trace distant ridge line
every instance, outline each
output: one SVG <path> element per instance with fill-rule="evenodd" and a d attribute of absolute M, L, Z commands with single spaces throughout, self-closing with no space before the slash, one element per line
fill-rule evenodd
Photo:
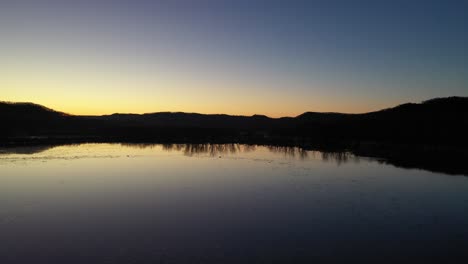
<path fill-rule="evenodd" d="M 170 111 L 152 112 L 144 113 L 140 114 L 136 113 L 120 113 L 118 112 L 110 114 L 104 115 L 93 115 L 89 117 L 127 116 L 134 115 L 134 116 L 155 115 L 171 114 L 172 115 L 188 115 L 211 116 L 218 116 L 241 117 L 250 117 L 274 119 L 291 118 L 298 118 L 302 116 L 310 114 L 333 115 L 362 115 L 381 112 L 386 111 L 397 108 L 415 105 L 419 105 L 436 104 L 453 102 L 464 103 L 468 103 L 468 97 L 460 96 L 450 96 L 448 97 L 441 97 L 424 100 L 419 103 L 415 103 L 411 102 L 405 103 L 392 107 L 384 108 L 380 110 L 373 111 L 361 113 L 355 113 L 327 112 L 307 111 L 294 117 L 285 116 L 276 118 L 267 116 L 262 114 L 254 114 L 249 116 L 243 115 L 232 115 L 219 113 L 217 114 L 206 114 L 195 112 Z M 36 107 L 46 111 L 60 113 L 64 115 L 77 116 L 84 116 L 82 115 L 77 115 L 69 113 L 58 111 L 43 105 L 31 102 L 20 102 L 4 101 L 0 101 L 0 104 L 15 106 L 25 106 Z"/>

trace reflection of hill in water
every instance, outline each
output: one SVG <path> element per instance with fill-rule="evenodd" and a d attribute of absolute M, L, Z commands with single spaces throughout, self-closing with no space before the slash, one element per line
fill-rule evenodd
<path fill-rule="evenodd" d="M 318 158 L 326 162 L 334 162 L 338 165 L 350 162 L 359 162 L 360 158 L 358 154 L 369 156 L 368 160 L 372 160 L 402 168 L 411 169 L 420 169 L 448 174 L 460 175 L 464 175 L 468 176 L 468 165 L 466 165 L 464 157 L 466 157 L 466 153 L 446 153 L 440 158 L 442 154 L 436 157 L 431 154 L 409 155 L 395 151 L 386 153 L 376 152 L 359 153 L 355 154 L 351 151 L 345 150 L 340 151 L 335 148 L 331 151 L 323 148 L 313 150 L 292 146 L 281 146 L 265 145 L 264 147 L 273 153 L 282 154 L 285 156 L 305 160 L 312 158 Z M 121 143 L 120 145 L 140 149 L 153 148 L 161 146 L 164 151 L 174 151 L 181 152 L 186 156 L 209 155 L 213 157 L 231 154 L 252 152 L 258 149 L 259 145 L 229 144 L 158 144 L 136 143 Z M 61 145 L 43 145 L 41 146 L 27 146 L 4 148 L 0 149 L 0 155 L 15 154 L 23 154 L 30 155 L 40 153 Z M 69 145 L 78 145 L 76 144 L 66 144 Z"/>
<path fill-rule="evenodd" d="M 0 149 L 0 155 L 11 154 L 37 154 L 51 149 L 57 146 L 50 146 L 46 145 L 48 146 L 26 146 L 10 148 L 6 148 Z"/>

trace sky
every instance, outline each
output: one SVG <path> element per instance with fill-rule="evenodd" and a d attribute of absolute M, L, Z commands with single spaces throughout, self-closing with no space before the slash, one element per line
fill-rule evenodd
<path fill-rule="evenodd" d="M 359 113 L 381 109 L 407 102 L 418 102 L 435 97 L 456 96 L 468 96 L 468 1 L 400 1 L 351 1 L 247 0 L 225 1 L 221 0 L 103 1 L 45 1 L 1 0 L 0 8 L 0 101 L 35 102 L 66 113 L 88 115 L 174 111 L 243 115 L 262 114 L 274 117 L 295 116 L 307 111 Z"/>

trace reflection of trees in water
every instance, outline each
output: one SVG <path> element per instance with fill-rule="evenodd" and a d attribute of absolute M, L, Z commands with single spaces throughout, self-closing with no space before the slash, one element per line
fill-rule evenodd
<path fill-rule="evenodd" d="M 229 154 L 244 153 L 255 151 L 259 145 L 249 145 L 230 143 L 232 144 L 159 144 L 137 143 L 122 143 L 119 145 L 123 146 L 141 149 L 151 149 L 161 147 L 165 151 L 176 151 L 181 152 L 185 155 L 190 156 L 202 155 L 207 154 L 211 156 L 217 156 Z M 298 158 L 305 160 L 311 158 L 320 158 L 325 161 L 335 161 L 338 165 L 344 163 L 351 161 L 358 161 L 359 158 L 348 152 L 338 152 L 316 151 L 306 150 L 300 147 L 284 146 L 280 146 L 268 145 L 270 146 L 263 146 L 273 153 L 282 154 L 287 157 Z M 52 145 L 40 146 L 20 147 L 0 149 L 0 154 L 33 154 L 42 152 L 57 147 Z M 70 144 L 70 146 L 76 146 L 80 144 Z"/>
<path fill-rule="evenodd" d="M 257 146 L 255 145 L 242 145 L 243 151 L 244 152 L 252 152 L 256 150 Z"/>
<path fill-rule="evenodd" d="M 120 143 L 121 146 L 134 148 L 143 149 L 152 149 L 158 146 L 158 144 L 139 143 Z"/>
<path fill-rule="evenodd" d="M 140 148 L 153 148 L 157 146 L 162 146 L 163 151 L 176 151 L 184 153 L 187 156 L 193 156 L 207 154 L 211 156 L 218 156 L 228 154 L 245 153 L 255 151 L 258 146 L 256 145 L 247 145 L 231 143 L 232 144 L 205 144 L 163 144 L 162 145 L 154 144 L 124 144 L 122 145 Z M 338 165 L 352 161 L 358 161 L 359 158 L 348 152 L 331 151 L 313 151 L 304 149 L 299 147 L 289 146 L 281 146 L 270 145 L 265 146 L 270 152 L 283 155 L 288 157 L 297 158 L 304 160 L 311 158 L 320 158 L 325 161 L 335 161 Z"/>
<path fill-rule="evenodd" d="M 173 151 L 173 150 L 177 151 L 181 151 L 186 145 L 187 144 L 162 144 L 162 149 L 166 151 Z"/>
<path fill-rule="evenodd" d="M 417 155 L 409 155 L 397 148 L 396 150 L 384 152 L 373 153 L 372 149 L 361 155 L 375 158 L 365 158 L 367 161 L 376 160 L 383 163 L 405 168 L 418 168 L 443 173 L 468 175 L 466 167 L 466 151 L 450 151 L 446 149 L 418 150 L 417 149 L 412 151 L 419 151 Z M 208 153 L 212 156 L 227 154 L 243 153 L 255 151 L 260 145 L 226 144 L 176 144 L 118 143 L 122 146 L 143 149 L 157 149 L 161 148 L 165 151 L 176 151 L 181 152 L 188 156 Z M 344 150 L 340 151 L 335 149 L 331 151 L 325 149 L 307 150 L 299 147 L 283 146 L 265 146 L 261 145 L 273 153 L 283 154 L 290 157 L 297 157 L 302 160 L 311 159 L 320 159 L 326 162 L 335 162 L 339 165 L 344 163 L 360 161 L 360 157 L 349 151 Z M 63 146 L 78 146 L 85 143 L 72 143 L 68 144 L 56 144 L 48 145 L 0 147 L 0 155 L 18 154 L 31 155 L 47 151 L 56 147 Z M 435 161 L 433 155 L 444 158 L 440 160 Z"/>
<path fill-rule="evenodd" d="M 349 152 L 344 152 L 346 151 L 340 152 L 332 152 L 322 151 L 321 154 L 322 160 L 327 161 L 334 161 L 339 165 L 346 163 L 350 161 L 359 162 L 359 157 L 356 156 Z"/>
<path fill-rule="evenodd" d="M 257 145 L 250 145 L 236 144 L 231 144 L 163 144 L 162 149 L 166 151 L 182 151 L 185 155 L 190 156 L 202 154 L 208 154 L 211 156 L 216 156 L 225 154 L 246 153 L 254 151 L 257 149 Z M 274 153 L 281 153 L 291 157 L 299 157 L 302 159 L 306 159 L 308 156 L 308 151 L 298 147 L 276 146 L 265 146 L 268 150 Z"/>
<path fill-rule="evenodd" d="M 211 156 L 215 156 L 223 154 L 234 154 L 238 152 L 244 152 L 245 150 L 250 151 L 242 145 L 238 144 L 163 144 L 162 146 L 163 150 L 168 151 L 177 150 L 175 151 L 180 151 L 184 153 L 184 155 L 191 156 L 202 154 L 208 154 Z"/>
<path fill-rule="evenodd" d="M 308 158 L 309 157 L 309 153 L 308 151 L 303 149 L 304 148 L 285 146 L 267 146 L 268 150 L 274 153 L 280 153 L 290 157 L 296 157 L 296 156 L 303 160 Z"/>
<path fill-rule="evenodd" d="M 308 150 L 298 147 L 284 146 L 266 146 L 270 151 L 274 153 L 280 153 L 290 157 L 298 157 L 303 160 L 310 158 L 316 158 L 318 157 L 327 162 L 332 161 L 336 162 L 339 165 L 346 163 L 350 161 L 358 162 L 359 158 L 351 153 L 344 151 L 328 151 L 322 150 L 318 151 Z"/>

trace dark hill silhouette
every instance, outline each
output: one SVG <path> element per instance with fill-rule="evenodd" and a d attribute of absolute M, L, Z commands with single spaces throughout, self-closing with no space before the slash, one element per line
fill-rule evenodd
<path fill-rule="evenodd" d="M 467 144 L 466 134 L 468 136 L 468 98 L 464 97 L 450 97 L 448 98 L 438 98 L 426 101 L 420 104 L 411 103 L 400 105 L 396 107 L 363 114 L 316 113 L 306 113 L 298 117 L 299 123 L 294 134 L 304 136 L 323 137 L 337 139 L 389 141 L 395 142 L 408 143 L 445 144 Z"/>
<path fill-rule="evenodd" d="M 0 102 L 0 119 L 3 125 L 0 131 L 0 138 L 29 136 L 49 134 L 55 131 L 63 130 L 66 126 L 66 120 L 71 118 L 71 116 L 64 113 L 58 112 L 43 106 L 31 103 L 20 103 Z"/>
<path fill-rule="evenodd" d="M 0 102 L 0 119 L 3 125 L 0 131 L 0 145 L 4 146 L 62 144 L 89 142 L 154 143 L 238 143 L 292 146 L 336 153 L 345 153 L 349 152 L 362 156 L 376 157 L 388 163 L 410 168 L 422 168 L 449 173 L 468 175 L 468 136 L 468 97 L 450 97 L 432 99 L 418 104 L 410 103 L 374 112 L 358 114 L 325 113 L 307 112 L 296 117 L 270 118 L 262 115 L 244 116 L 232 116 L 219 114 L 207 115 L 194 113 L 166 112 L 143 114 L 117 114 L 101 116 L 77 116 L 58 112 L 42 106 L 30 103 L 12 103 Z"/>
<path fill-rule="evenodd" d="M 44 106 L 32 103 L 22 103 L 4 102 L 0 102 L 0 114 L 2 118 L 8 117 L 21 118 L 50 118 L 63 116 L 67 116 L 67 114 L 55 111 L 51 109 Z"/>
<path fill-rule="evenodd" d="M 264 116 L 255 115 L 250 117 L 246 116 L 233 116 L 221 114 L 211 114 L 207 115 L 195 113 L 187 113 L 177 112 L 173 113 L 169 112 L 161 112 L 159 113 L 155 113 L 138 115 L 130 114 L 115 114 L 108 116 L 97 117 L 97 119 L 124 123 L 146 127 L 150 126 L 167 127 L 187 127 L 210 128 L 253 129 L 267 128 L 277 120 Z"/>
<path fill-rule="evenodd" d="M 6 142 L 33 137 L 52 138 L 80 138 L 85 139 L 126 141 L 130 140 L 151 141 L 187 141 L 198 140 L 207 142 L 220 140 L 236 142 L 249 141 L 304 142 L 335 144 L 339 142 L 386 142 L 406 144 L 445 145 L 467 146 L 468 124 L 468 97 L 450 97 L 433 99 L 419 103 L 410 103 L 374 112 L 358 114 L 325 113 L 307 112 L 296 117 L 270 118 L 262 115 L 244 116 L 234 116 L 219 114 L 206 115 L 197 113 L 165 112 L 142 114 L 118 114 L 99 116 L 80 116 L 70 115 L 31 103 L 0 103 L 0 118 L 5 125 L 0 134 L 0 142 Z"/>

